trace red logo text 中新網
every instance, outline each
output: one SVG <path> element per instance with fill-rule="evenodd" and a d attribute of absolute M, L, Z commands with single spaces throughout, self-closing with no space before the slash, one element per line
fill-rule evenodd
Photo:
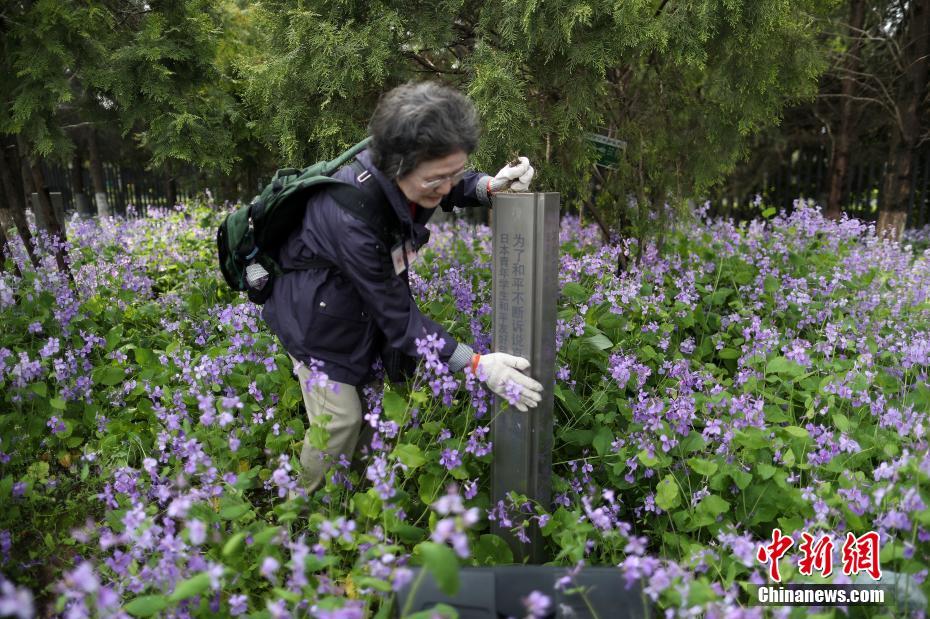
<path fill-rule="evenodd" d="M 881 572 L 879 555 L 880 545 L 879 533 L 870 531 L 858 537 L 848 531 L 841 549 L 842 574 L 851 576 L 861 573 L 867 574 L 874 580 L 880 580 Z M 833 574 L 833 559 L 834 543 L 829 535 L 824 534 L 817 538 L 806 532 L 801 532 L 802 541 L 798 546 L 802 556 L 798 564 L 800 574 L 810 576 L 816 572 L 825 578 Z M 779 528 L 773 529 L 771 542 L 758 547 L 756 557 L 759 562 L 768 564 L 770 578 L 776 582 L 782 582 L 778 562 L 795 543 L 791 536 L 785 536 Z"/>

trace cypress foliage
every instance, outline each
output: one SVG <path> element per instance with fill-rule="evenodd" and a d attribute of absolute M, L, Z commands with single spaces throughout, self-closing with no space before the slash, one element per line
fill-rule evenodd
<path fill-rule="evenodd" d="M 824 61 L 818 42 L 817 16 L 826 12 L 827 2 L 779 0 L 667 2 L 628 1 L 600 3 L 574 0 L 408 1 L 274 0 L 255 6 L 264 42 L 244 67 L 247 82 L 246 97 L 268 132 L 265 137 L 293 165 L 330 155 L 364 135 L 364 126 L 380 92 L 409 79 L 435 79 L 457 86 L 475 99 L 484 120 L 484 137 L 473 163 L 491 172 L 516 152 L 527 154 L 538 168 L 538 190 L 559 190 L 567 198 L 588 199 L 597 185 L 613 222 L 630 227 L 654 226 L 664 203 L 699 193 L 721 179 L 747 149 L 747 137 L 777 122 L 785 106 L 814 95 Z M 626 143 L 617 171 L 593 167 L 597 155 L 585 132 L 605 133 Z M 625 208 L 632 197 L 639 208 Z"/>

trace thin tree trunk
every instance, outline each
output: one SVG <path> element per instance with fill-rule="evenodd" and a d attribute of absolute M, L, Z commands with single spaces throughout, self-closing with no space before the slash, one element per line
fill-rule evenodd
<path fill-rule="evenodd" d="M 36 207 L 42 214 L 47 224 L 47 230 L 50 236 L 57 237 L 59 241 L 55 254 L 59 270 L 66 275 L 73 285 L 74 280 L 66 259 L 64 244 L 66 240 L 65 230 L 56 218 L 42 170 L 37 159 L 33 160 L 28 157 L 25 141 L 21 136 L 17 136 L 20 150 L 24 155 L 23 160 L 27 162 L 37 194 Z"/>
<path fill-rule="evenodd" d="M 5 271 L 6 269 L 6 260 L 8 256 L 8 238 L 6 234 L 6 225 L 4 224 L 3 229 L 0 229 L 0 272 Z M 13 259 L 12 264 L 12 272 L 18 277 L 22 277 L 22 274 L 17 263 Z M 6 209 L 0 209 L 1 210 L 8 210 Z"/>
<path fill-rule="evenodd" d="M 94 211 L 91 206 L 85 191 L 83 175 L 83 152 L 79 139 L 76 139 L 70 170 L 69 169 L 72 192 L 75 202 L 75 207 L 77 211 L 82 218 L 88 218 L 94 216 Z"/>
<path fill-rule="evenodd" d="M 9 162 L 5 154 L 0 154 L 0 182 L 8 209 L 14 225 L 26 249 L 33 266 L 38 266 L 39 262 L 32 243 L 32 236 L 25 213 L 25 205 L 22 200 L 23 192 L 16 182 L 11 170 Z M 10 149 L 16 160 L 16 168 L 20 167 L 15 149 Z M 4 227 L 8 230 L 8 225 L 4 223 Z"/>
<path fill-rule="evenodd" d="M 6 271 L 6 259 L 12 256 L 12 252 L 8 250 L 8 243 L 10 239 L 8 235 L 8 231 L 15 230 L 15 223 L 13 220 L 11 210 L 6 202 L 6 190 L 0 193 L 0 271 Z M 15 259 L 12 262 L 12 270 L 18 278 L 23 276 Z"/>
<path fill-rule="evenodd" d="M 31 177 L 33 188 L 34 206 L 38 223 L 41 219 L 43 225 L 39 226 L 45 229 L 52 235 L 58 234 L 64 240 L 64 235 L 54 211 L 46 184 L 44 175 L 41 169 L 39 161 L 27 156 L 24 159 Z M 22 153 L 27 153 L 24 139 L 18 135 L 18 144 Z"/>
<path fill-rule="evenodd" d="M 165 184 L 166 197 L 168 202 L 168 207 L 173 208 L 177 203 L 177 183 L 175 178 L 172 176 L 166 179 Z"/>
<path fill-rule="evenodd" d="M 102 217 L 106 217 L 111 215 L 102 163 L 100 159 L 97 140 L 96 129 L 92 127 L 88 133 L 88 151 L 91 175 L 96 205 L 97 214 Z"/>
<path fill-rule="evenodd" d="M 865 12 L 865 0 L 852 0 L 849 30 L 852 43 L 844 61 L 845 74 L 842 81 L 841 90 L 842 96 L 840 127 L 836 137 L 830 175 L 831 182 L 825 215 L 833 219 L 839 219 L 841 215 L 841 205 L 844 198 L 843 191 L 849 171 L 850 150 L 855 130 L 853 119 L 853 100 L 856 90 L 855 72 L 859 70 L 862 39 L 861 34 Z"/>
<path fill-rule="evenodd" d="M 911 12 L 906 43 L 903 47 L 903 57 L 907 68 L 905 84 L 897 107 L 900 111 L 900 128 L 892 138 L 892 149 L 884 184 L 884 195 L 885 203 L 880 214 L 878 232 L 891 235 L 895 240 L 899 239 L 907 216 L 906 209 L 912 188 L 916 148 L 919 138 L 921 105 L 926 94 L 927 74 L 930 67 L 930 0 L 915 0 L 911 2 Z"/>

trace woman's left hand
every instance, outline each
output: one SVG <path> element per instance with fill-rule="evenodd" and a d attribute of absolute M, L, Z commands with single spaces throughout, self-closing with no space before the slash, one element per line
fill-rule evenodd
<path fill-rule="evenodd" d="M 522 192 L 527 190 L 535 172 L 527 157 L 520 156 L 517 163 L 510 163 L 499 171 L 490 184 L 490 188 L 492 192 L 496 192 L 506 190 Z"/>

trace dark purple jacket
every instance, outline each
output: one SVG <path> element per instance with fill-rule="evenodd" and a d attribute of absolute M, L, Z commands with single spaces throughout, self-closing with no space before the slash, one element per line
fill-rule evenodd
<path fill-rule="evenodd" d="M 395 275 L 390 250 L 370 226 L 336 204 L 324 188 L 309 200 L 301 229 L 295 230 L 281 248 L 278 258 L 283 269 L 294 268 L 302 261 L 321 256 L 339 267 L 290 271 L 276 279 L 271 295 L 263 306 L 262 316 L 290 354 L 307 364 L 311 357 L 324 363 L 322 369 L 331 380 L 354 385 L 364 384 L 372 378 L 371 370 L 384 342 L 412 356 L 417 356 L 415 340 L 435 332 L 445 341 L 440 356 L 453 372 L 461 369 L 471 360 L 472 348 L 458 342 L 438 324 L 421 313 L 412 297 L 405 273 Z M 334 178 L 356 184 L 378 182 L 400 221 L 405 235 L 419 249 L 429 240 L 429 232 L 425 226 L 435 210 L 418 207 L 416 221 L 412 220 L 407 199 L 393 181 L 385 177 L 371 162 L 369 151 L 365 150 L 356 157 L 371 175 L 357 175 L 347 166 L 335 173 Z M 470 171 L 439 205 L 443 210 L 491 204 L 486 191 L 488 175 Z"/>

